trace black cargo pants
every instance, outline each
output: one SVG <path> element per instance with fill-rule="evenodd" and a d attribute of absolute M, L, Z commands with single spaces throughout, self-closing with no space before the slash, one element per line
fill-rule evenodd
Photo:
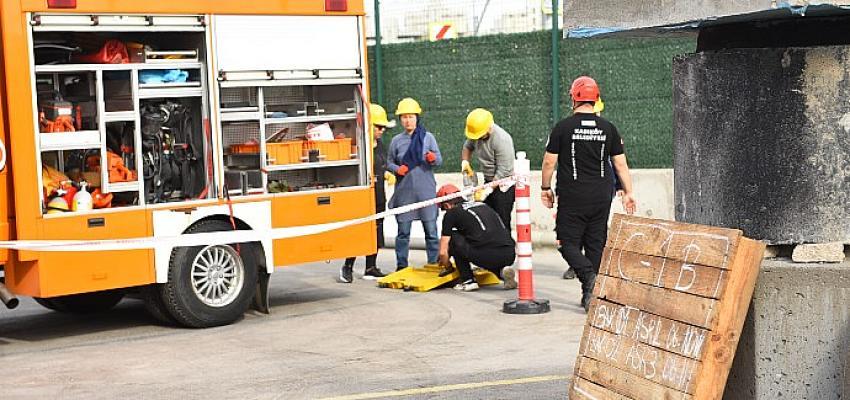
<path fill-rule="evenodd" d="M 611 199 L 603 200 L 596 204 L 577 207 L 564 204 L 559 195 L 559 202 L 556 219 L 556 235 L 561 244 L 560 252 L 565 260 L 575 271 L 582 285 L 583 292 L 589 292 L 593 290 L 593 281 L 598 273 L 607 236 L 607 225 L 611 204 Z"/>
<path fill-rule="evenodd" d="M 514 246 L 484 247 L 474 247 L 469 244 L 465 237 L 456 232 L 451 235 L 449 245 L 449 254 L 454 260 L 456 266 L 460 274 L 460 281 L 463 282 L 475 278 L 471 269 L 471 264 L 487 270 L 502 278 L 501 273 L 502 268 L 513 264 L 515 260 L 516 255 Z"/>

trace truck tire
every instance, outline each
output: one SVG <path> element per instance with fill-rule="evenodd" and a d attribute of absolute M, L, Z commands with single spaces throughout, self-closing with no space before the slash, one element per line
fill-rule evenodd
<path fill-rule="evenodd" d="M 203 328 L 230 324 L 241 318 L 249 307 L 255 293 L 257 282 L 257 244 L 246 243 L 239 245 L 217 245 L 174 248 L 171 254 L 168 283 L 162 284 L 159 291 L 166 311 L 181 325 L 193 328 Z M 190 228 L 186 233 L 214 232 L 234 229 L 229 223 L 219 220 L 204 220 Z"/>
<path fill-rule="evenodd" d="M 143 287 L 141 290 L 141 297 L 145 305 L 146 310 L 154 319 L 163 324 L 171 326 L 178 325 L 177 321 L 173 317 L 166 308 L 161 295 L 161 284 L 154 284 Z"/>
<path fill-rule="evenodd" d="M 85 314 L 103 312 L 113 308 L 124 296 L 124 291 L 120 290 L 109 290 L 104 291 L 63 296 L 48 298 L 35 298 L 37 303 L 49 309 L 60 312 L 79 314 Z"/>

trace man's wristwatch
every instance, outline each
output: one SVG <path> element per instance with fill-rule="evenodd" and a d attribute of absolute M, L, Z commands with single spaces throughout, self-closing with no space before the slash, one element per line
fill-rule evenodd
<path fill-rule="evenodd" d="M 545 192 L 546 191 L 550 191 L 551 189 L 551 187 L 545 187 L 541 186 L 541 190 Z"/>

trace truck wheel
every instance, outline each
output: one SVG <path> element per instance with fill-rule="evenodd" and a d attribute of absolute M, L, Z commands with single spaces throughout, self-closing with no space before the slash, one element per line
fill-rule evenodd
<path fill-rule="evenodd" d="M 60 312 L 83 314 L 102 312 L 106 311 L 114 307 L 124 296 L 123 290 L 108 290 L 98 292 L 70 295 L 48 298 L 35 298 L 37 303 L 49 309 Z"/>
<path fill-rule="evenodd" d="M 169 282 L 161 286 L 161 293 L 165 309 L 179 324 L 194 328 L 202 328 L 230 324 L 241 318 L 247 310 L 254 295 L 257 282 L 257 258 L 254 244 L 214 245 L 176 248 L 172 252 L 169 270 Z M 218 220 L 204 220 L 189 229 L 186 233 L 211 232 L 233 230 L 232 226 L 226 222 Z"/>

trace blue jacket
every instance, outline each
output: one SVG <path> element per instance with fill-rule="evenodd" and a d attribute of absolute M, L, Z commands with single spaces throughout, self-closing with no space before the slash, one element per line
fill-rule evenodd
<path fill-rule="evenodd" d="M 424 164 L 409 170 L 404 177 L 398 177 L 394 193 L 388 204 L 389 208 L 394 208 L 436 198 L 436 183 L 433 168 L 442 164 L 442 157 L 436 139 L 430 132 L 426 132 L 423 148 L 423 153 L 432 152 L 436 154 L 436 160 L 434 164 Z M 402 159 L 410 144 L 411 136 L 404 131 L 392 138 L 387 155 L 387 170 L 397 174 L 398 168 L 403 164 Z M 405 222 L 414 220 L 435 221 L 438 215 L 438 209 L 436 205 L 395 216 L 399 222 Z"/>

